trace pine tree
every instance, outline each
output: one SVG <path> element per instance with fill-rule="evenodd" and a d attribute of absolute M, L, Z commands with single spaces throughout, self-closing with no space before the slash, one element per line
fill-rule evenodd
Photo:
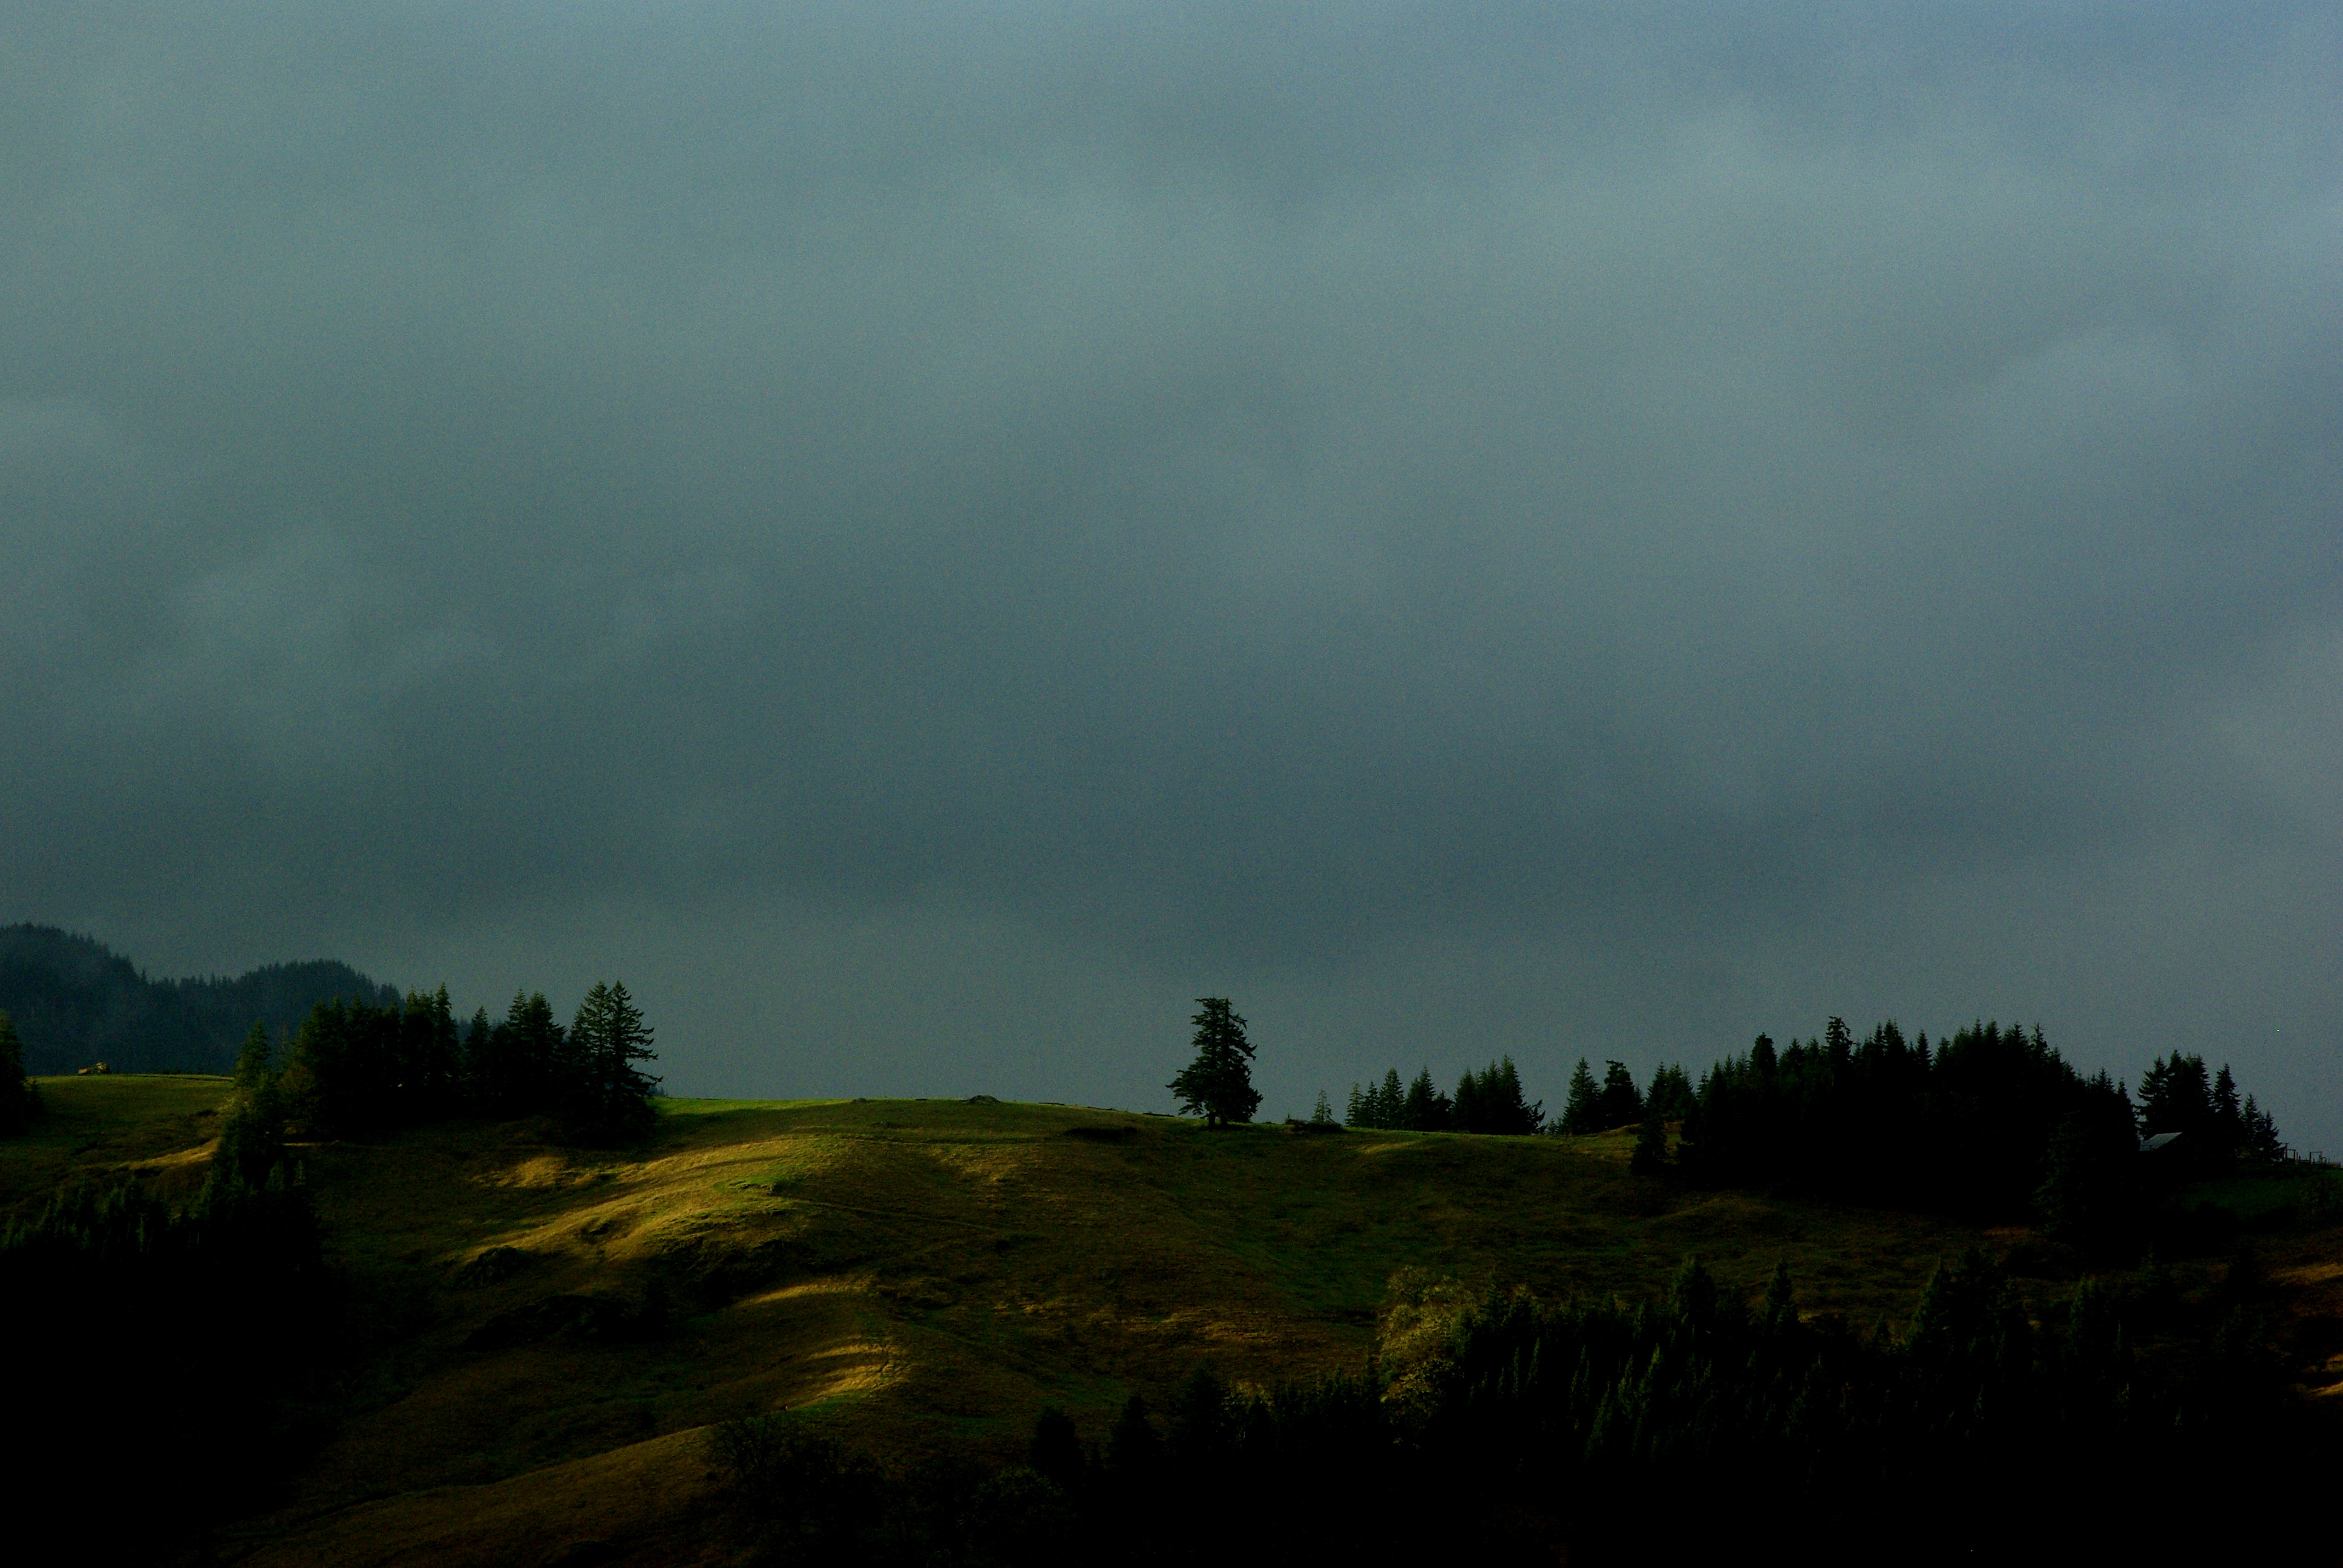
<path fill-rule="evenodd" d="M 649 1101 L 659 1080 L 640 1070 L 637 1063 L 656 1059 L 652 1032 L 621 981 L 598 982 L 586 993 L 567 1037 L 571 1062 L 569 1119 L 574 1131 L 598 1142 L 622 1141 L 647 1132 L 652 1118 Z"/>
<path fill-rule="evenodd" d="M 272 1048 L 266 1024 L 256 1020 L 240 1048 L 234 1072 L 234 1085 L 240 1091 L 255 1089 L 270 1078 L 272 1068 Z"/>
<path fill-rule="evenodd" d="M 1580 1057 L 1569 1082 L 1566 1101 L 1560 1130 L 1571 1135 L 1584 1135 L 1599 1131 L 1600 1093 L 1585 1057 Z"/>
<path fill-rule="evenodd" d="M 1198 998 L 1202 1010 L 1192 1016 L 1196 1058 L 1168 1084 L 1185 1112 L 1204 1114 L 1208 1129 L 1230 1123 L 1250 1122 L 1262 1099 L 1250 1081 L 1250 1064 L 1255 1050 L 1245 1036 L 1245 1020 L 1234 1013 L 1227 998 Z"/>
<path fill-rule="evenodd" d="M 1667 1124 L 1656 1104 L 1647 1107 L 1631 1158 L 1631 1171 L 1640 1174 L 1660 1174 L 1669 1166 Z"/>
<path fill-rule="evenodd" d="M 1028 1465 L 1071 1494 L 1078 1490 L 1085 1476 L 1086 1461 L 1077 1430 L 1070 1417 L 1055 1405 L 1045 1405 L 1038 1415 L 1028 1450 Z"/>
<path fill-rule="evenodd" d="M 1483 1084 L 1479 1074 L 1469 1069 L 1460 1077 L 1451 1104 L 1450 1125 L 1458 1132 L 1476 1133 L 1486 1131 L 1481 1101 Z M 1428 1112 L 1432 1084 L 1427 1071 L 1411 1090 L 1411 1108 L 1420 1096 Z"/>
<path fill-rule="evenodd" d="M 569 1101 L 574 1089 L 568 1079 L 569 1055 L 565 1034 L 543 992 L 517 991 L 503 1020 L 488 1034 L 485 1051 L 476 1045 L 472 1052 L 472 1071 L 478 1102 L 483 1113 L 495 1118 L 512 1118 L 555 1111 Z"/>
<path fill-rule="evenodd" d="M 1543 1101 L 1530 1102 L 1526 1099 L 1516 1065 L 1509 1054 L 1503 1054 L 1492 1070 L 1486 1098 L 1493 1108 L 1493 1131 L 1502 1134 L 1520 1136 L 1534 1135 L 1540 1131 L 1544 1121 Z"/>
<path fill-rule="evenodd" d="M 1375 1109 L 1377 1120 L 1372 1124 L 1381 1129 L 1396 1130 L 1404 1129 L 1406 1091 L 1395 1068 L 1390 1068 L 1375 1092 L 1377 1097 Z"/>
<path fill-rule="evenodd" d="M 1452 1130 L 1467 1132 L 1481 1131 L 1480 1084 L 1475 1075 L 1469 1071 L 1460 1080 L 1453 1101 L 1440 1095 L 1426 1067 L 1411 1085 L 1407 1103 L 1406 1125 L 1416 1131 Z"/>
<path fill-rule="evenodd" d="M 1369 1113 L 1367 1109 L 1369 1101 L 1355 1081 L 1351 1087 L 1344 1121 L 1349 1127 L 1363 1129 L 1373 1125 L 1367 1118 Z"/>
<path fill-rule="evenodd" d="M 1614 1060 L 1606 1061 L 1606 1071 L 1599 1104 L 1600 1130 L 1606 1130 L 1638 1121 L 1643 1114 L 1643 1098 L 1634 1082 L 1632 1075 L 1624 1064 Z"/>
<path fill-rule="evenodd" d="M 2091 1251 L 2125 1253 L 2137 1245 L 2142 1199 L 2138 1186 L 2137 1145 L 2128 1098 L 2102 1071 L 2087 1087 L 2084 1098 L 2061 1123 L 2050 1141 L 2045 1163 L 2046 1175 L 2035 1196 L 2046 1234 L 2056 1240 Z"/>
<path fill-rule="evenodd" d="M 2232 1157 L 2245 1145 L 2247 1133 L 2237 1085 L 2229 1065 L 2223 1062 L 2214 1081 L 2210 1097 L 2208 1128 L 2215 1147 L 2223 1157 Z"/>
<path fill-rule="evenodd" d="M 1691 1113 L 1694 1101 L 1694 1094 L 1686 1071 L 1681 1065 L 1664 1065 L 1655 1069 L 1651 1088 L 1645 1098 L 1647 1108 L 1654 1108 L 1664 1120 L 1681 1120 Z"/>
<path fill-rule="evenodd" d="M 2247 1094 L 2241 1117 L 2244 1141 L 2241 1151 L 2246 1158 L 2259 1163 L 2276 1163 L 2285 1158 L 2286 1151 L 2272 1114 L 2258 1108 L 2254 1096 Z"/>
<path fill-rule="evenodd" d="M 1162 1440 L 1150 1418 L 1145 1401 L 1135 1393 L 1125 1402 L 1109 1435 L 1106 1461 L 1111 1481 L 1128 1496 L 1144 1494 L 1153 1484 L 1162 1463 Z"/>
<path fill-rule="evenodd" d="M 1333 1124 L 1334 1119 L 1328 1096 L 1322 1089 L 1318 1093 L 1310 1121 L 1312 1125 L 1325 1126 Z"/>
<path fill-rule="evenodd" d="M 239 1051 L 234 1081 L 235 1091 L 224 1117 L 204 1191 L 208 1200 L 222 1200 L 231 1190 L 255 1193 L 266 1188 L 272 1173 L 286 1159 L 286 1119 L 283 1099 L 271 1061 L 271 1043 L 265 1025 L 256 1020 Z"/>

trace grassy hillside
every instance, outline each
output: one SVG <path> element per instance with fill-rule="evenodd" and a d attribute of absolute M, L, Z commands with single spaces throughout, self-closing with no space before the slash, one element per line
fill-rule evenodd
<path fill-rule="evenodd" d="M 1545 1296 L 1654 1292 L 1689 1252 L 1753 1294 L 1786 1257 L 1807 1310 L 1865 1322 L 1906 1315 L 1933 1264 L 1976 1241 L 2015 1253 L 2052 1292 L 2065 1270 L 2021 1231 L 1982 1232 L 1908 1216 L 1680 1189 L 1627 1172 L 1629 1132 L 1564 1141 L 1370 1131 L 1312 1137 L 1069 1107 L 924 1101 L 766 1102 L 669 1101 L 649 1149 L 610 1156 L 556 1147 L 530 1126 L 441 1125 L 377 1143 L 315 1145 L 302 1151 L 339 1261 L 357 1283 L 357 1336 L 383 1346 L 342 1392 L 337 1430 L 277 1512 L 234 1533 L 252 1563 L 535 1563 L 583 1541 L 608 1543 L 607 1561 L 721 1561 L 704 1426 L 783 1406 L 810 1412 L 860 1445 L 901 1459 L 969 1446 L 1015 1453 L 1041 1402 L 1061 1404 L 1092 1437 L 1132 1391 L 1161 1398 L 1202 1359 L 1235 1382 L 1265 1384 L 1362 1363 L 1394 1275 L 1408 1269 L 1528 1286 Z M 44 1081 L 54 1115 L 35 1139 L 0 1146 L 0 1201 L 20 1209 L 73 1174 L 131 1171 L 191 1190 L 224 1081 L 126 1078 Z M 2273 1238 L 2265 1251 L 2297 1317 L 2301 1362 L 2343 1353 L 2318 1338 L 2343 1310 L 2343 1229 Z M 2328 1361 L 2314 1379 L 2343 1395 L 2343 1362 Z"/>

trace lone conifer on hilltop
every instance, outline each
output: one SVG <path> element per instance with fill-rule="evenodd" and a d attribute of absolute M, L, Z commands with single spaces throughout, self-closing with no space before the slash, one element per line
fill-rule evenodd
<path fill-rule="evenodd" d="M 1245 1034 L 1245 1020 L 1233 1013 L 1229 999 L 1197 998 L 1202 1010 L 1194 1015 L 1196 1058 L 1167 1086 L 1175 1093 L 1184 1112 L 1205 1115 L 1208 1129 L 1226 1123 L 1251 1121 L 1262 1097 L 1251 1085 L 1249 1064 L 1254 1051 Z"/>

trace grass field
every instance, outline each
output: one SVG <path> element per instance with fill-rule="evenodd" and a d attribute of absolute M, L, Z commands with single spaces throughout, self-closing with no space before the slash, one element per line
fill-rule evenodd
<path fill-rule="evenodd" d="M 972 1445 L 1003 1457 L 1018 1452 L 1041 1403 L 1061 1403 L 1094 1437 L 1130 1392 L 1161 1398 L 1202 1360 L 1238 1384 L 1268 1385 L 1363 1363 L 1394 1274 L 1412 1269 L 1560 1296 L 1653 1293 L 1690 1253 L 1751 1293 L 1786 1259 L 1806 1310 L 1868 1323 L 1906 1316 L 1934 1263 L 1977 1241 L 2004 1251 L 2026 1237 L 1902 1215 L 1683 1189 L 1626 1171 L 1631 1133 L 1557 1141 L 1360 1131 L 1307 1137 L 1268 1126 L 1208 1133 L 1191 1121 L 1072 1107 L 919 1101 L 666 1101 L 649 1147 L 608 1155 L 557 1147 L 530 1125 L 457 1124 L 300 1150 L 338 1261 L 357 1282 L 364 1342 L 384 1345 L 344 1393 L 342 1420 L 281 1509 L 233 1533 L 252 1563 L 534 1563 L 593 1540 L 616 1562 L 719 1561 L 704 1426 L 787 1406 L 894 1459 Z M 120 1077 L 42 1081 L 53 1114 L 35 1138 L 0 1146 L 0 1201 L 20 1212 L 65 1179 L 133 1171 L 185 1191 L 199 1181 L 224 1080 Z M 2266 1254 L 2304 1315 L 2343 1315 L 2343 1232 L 2274 1237 Z M 673 1327 L 637 1337 L 592 1332 L 664 1296 Z M 2073 1273 L 2034 1247 L 2030 1290 L 2046 1301 Z"/>

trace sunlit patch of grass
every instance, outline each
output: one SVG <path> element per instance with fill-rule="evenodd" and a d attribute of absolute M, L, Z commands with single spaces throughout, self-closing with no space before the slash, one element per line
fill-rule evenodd
<path fill-rule="evenodd" d="M 206 1075 L 124 1074 L 34 1078 L 47 1112 L 23 1134 L 0 1140 L 0 1218 L 45 1202 L 52 1191 L 78 1178 L 115 1181 L 137 1170 L 146 1179 L 160 1177 L 166 1191 L 203 1179 L 204 1151 L 217 1137 L 217 1117 L 233 1090 L 228 1078 Z"/>
<path fill-rule="evenodd" d="M 781 1407 L 813 1413 L 860 1445 L 910 1460 L 970 1442 L 1013 1456 L 1041 1402 L 1061 1404 L 1094 1441 L 1132 1392 L 1162 1401 L 1202 1359 L 1238 1385 L 1265 1386 L 1363 1365 L 1395 1273 L 1423 1269 L 1474 1290 L 1520 1284 L 1549 1298 L 1651 1295 L 1694 1252 L 1728 1285 L 1752 1294 L 1787 1260 L 1807 1311 L 1867 1324 L 1906 1318 L 1935 1261 L 2006 1237 L 1913 1216 L 1694 1189 L 1630 1174 L 1631 1132 L 1537 1141 L 1366 1131 L 1306 1138 L 1268 1127 L 1207 1132 L 1195 1122 L 1074 1107 L 906 1101 L 668 1101 L 645 1148 L 606 1152 L 559 1148 L 543 1127 L 451 1122 L 372 1143 L 322 1144 L 308 1152 L 310 1177 L 339 1262 L 364 1291 L 412 1290 L 427 1304 L 414 1335 L 379 1365 L 275 1525 L 277 1562 L 383 1561 L 344 1520 L 373 1509 L 394 1541 L 436 1542 L 457 1561 L 535 1561 L 571 1529 L 566 1510 L 608 1518 L 611 1496 L 634 1496 L 628 1532 L 683 1542 L 689 1515 L 635 1487 L 637 1477 L 696 1497 L 705 1468 L 681 1475 L 689 1429 Z M 119 1170 L 127 1149 L 201 1167 L 201 1111 L 225 1083 L 72 1082 L 81 1131 L 13 1170 L 55 1174 L 61 1151 Z M 641 1343 L 555 1342 L 467 1352 L 465 1338 L 495 1316 L 567 1292 L 645 1300 L 655 1288 L 674 1303 L 674 1328 Z M 459 1269 L 490 1244 L 523 1248 L 528 1264 L 488 1284 L 459 1284 Z M 2308 1256 L 2271 1258 L 2272 1275 L 2343 1292 L 2343 1279 L 2309 1281 Z"/>

